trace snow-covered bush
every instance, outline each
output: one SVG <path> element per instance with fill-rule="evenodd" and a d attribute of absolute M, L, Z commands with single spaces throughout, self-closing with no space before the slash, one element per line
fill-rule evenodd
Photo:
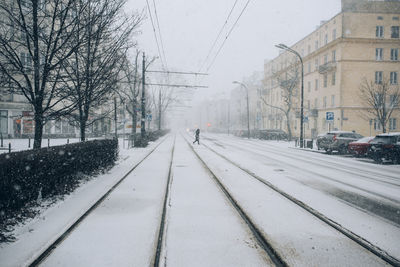
<path fill-rule="evenodd" d="M 2 214 L 15 211 L 21 208 L 29 202 L 37 200 L 39 196 L 44 199 L 53 196 L 62 195 L 71 191 L 85 175 L 91 175 L 104 170 L 113 166 L 118 156 L 118 145 L 116 140 L 95 140 L 86 142 L 76 143 L 39 149 L 16 152 L 5 154 L 0 154 L 0 210 Z"/>

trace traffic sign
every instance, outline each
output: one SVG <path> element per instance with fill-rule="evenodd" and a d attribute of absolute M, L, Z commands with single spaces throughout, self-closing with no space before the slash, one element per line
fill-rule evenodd
<path fill-rule="evenodd" d="M 326 112 L 326 121 L 333 121 L 334 119 L 334 112 Z"/>

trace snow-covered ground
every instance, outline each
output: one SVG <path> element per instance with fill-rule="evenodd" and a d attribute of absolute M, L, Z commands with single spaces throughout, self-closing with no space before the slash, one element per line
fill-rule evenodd
<path fill-rule="evenodd" d="M 183 138 L 193 138 L 186 134 L 171 134 L 143 149 L 120 149 L 121 160 L 111 171 L 86 183 L 63 201 L 46 210 L 38 217 L 15 229 L 17 242 L 0 245 L 0 266 L 25 266 L 53 241 L 105 192 L 118 181 L 152 149 L 157 149 L 133 171 L 126 178 L 65 240 L 42 264 L 46 266 L 147 266 L 153 263 L 157 241 L 170 161 L 174 147 L 171 179 L 162 247 L 161 264 L 167 266 L 264 266 L 273 265 L 269 257 L 258 244 L 249 229 L 218 187 L 211 174 L 206 170 Z M 340 225 L 396 258 L 400 258 L 400 165 L 377 165 L 367 160 L 296 149 L 293 143 L 242 139 L 226 135 L 201 134 L 200 145 L 193 145 L 194 149 L 244 210 L 284 261 L 291 266 L 385 266 L 384 261 L 275 192 L 216 154 L 212 150 L 222 155 L 306 204 Z"/>

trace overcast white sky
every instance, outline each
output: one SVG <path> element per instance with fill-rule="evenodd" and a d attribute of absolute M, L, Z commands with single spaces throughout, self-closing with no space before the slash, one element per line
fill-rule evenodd
<path fill-rule="evenodd" d="M 283 0 L 279 1 L 257 0 L 250 0 L 249 4 L 209 71 L 209 77 L 200 82 L 209 86 L 209 89 L 197 89 L 209 93 L 224 91 L 234 88 L 232 81 L 236 80 L 241 81 L 243 77 L 251 75 L 255 71 L 262 71 L 264 59 L 272 59 L 278 55 L 279 51 L 274 45 L 280 43 L 284 43 L 290 46 L 314 30 L 321 20 L 327 20 L 340 12 L 341 0 Z M 147 0 L 153 13 L 153 22 L 157 26 L 154 10 L 154 3 L 156 5 L 166 60 L 169 68 L 178 71 L 198 71 L 205 60 L 210 49 L 236 0 L 153 0 Z M 141 27 L 142 33 L 138 38 L 139 49 L 144 50 L 147 55 L 158 56 L 157 48 L 150 18 L 147 11 L 146 0 L 128 0 L 129 9 L 145 10 L 147 18 Z M 248 0 L 238 0 L 234 10 L 219 41 L 202 71 L 206 71 L 220 46 Z M 186 76 L 187 82 L 192 84 L 196 81 Z"/>

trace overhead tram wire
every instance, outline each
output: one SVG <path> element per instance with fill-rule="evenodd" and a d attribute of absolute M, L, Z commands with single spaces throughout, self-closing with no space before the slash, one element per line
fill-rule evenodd
<path fill-rule="evenodd" d="M 147 6 L 149 13 L 150 18 L 153 29 L 154 34 L 157 47 L 159 56 L 164 69 L 166 69 L 166 64 L 164 64 L 164 61 L 161 52 L 160 47 L 157 36 L 156 30 L 155 28 L 153 19 L 150 7 L 148 0 L 146 0 Z"/>
<path fill-rule="evenodd" d="M 154 12 L 155 12 L 157 27 L 158 27 L 158 31 L 160 39 L 161 47 L 164 59 L 165 65 L 166 65 L 166 69 L 168 69 L 168 66 L 165 54 L 165 51 L 162 37 L 160 25 L 158 16 L 157 9 L 156 5 L 155 0 L 153 0 Z"/>
<path fill-rule="evenodd" d="M 214 57 L 206 72 L 208 73 L 208 72 L 213 65 L 215 61 L 222 49 L 227 40 L 232 32 L 236 26 L 239 20 L 243 14 L 246 9 L 248 5 L 251 0 L 248 0 L 234 24 L 231 28 L 227 35 L 226 35 L 225 39 L 221 45 L 218 51 Z"/>
<path fill-rule="evenodd" d="M 206 57 L 206 58 L 200 68 L 199 71 L 200 72 L 203 68 L 210 56 L 214 48 L 222 33 L 226 26 L 233 11 L 238 1 L 239 0 L 235 0 L 235 1 L 229 13 L 229 14 L 226 19 L 225 22 L 221 28 L 209 51 Z"/>

